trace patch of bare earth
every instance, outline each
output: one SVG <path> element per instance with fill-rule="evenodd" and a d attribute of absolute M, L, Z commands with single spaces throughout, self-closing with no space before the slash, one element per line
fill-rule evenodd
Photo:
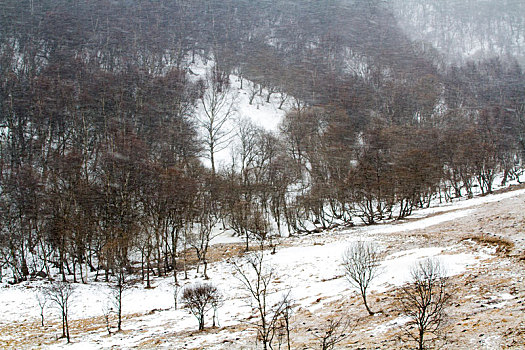
<path fill-rule="evenodd" d="M 477 266 L 468 268 L 463 274 L 450 278 L 450 291 L 453 295 L 452 304 L 447 308 L 448 322 L 443 328 L 442 340 L 435 345 L 447 349 L 525 349 L 525 194 L 495 202 L 474 207 L 474 211 L 467 216 L 423 229 L 391 234 L 380 239 L 387 242 L 389 253 L 419 247 L 454 247 L 454 252 L 479 252 L 490 254 L 490 258 L 482 260 Z M 328 319 L 345 314 L 351 319 L 358 320 L 357 326 L 350 337 L 339 345 L 337 349 L 407 349 L 414 348 L 414 343 L 410 343 L 404 335 L 403 330 L 394 322 L 401 316 L 396 299 L 396 289 L 383 293 L 372 293 L 370 297 L 372 308 L 382 311 L 373 316 L 368 316 L 359 298 L 341 296 L 341 302 L 329 304 L 315 315 L 298 315 L 301 320 L 297 322 L 298 332 L 306 335 L 317 328 L 321 328 Z M 315 345 L 315 339 L 311 338 L 297 344 L 297 348 L 305 349 Z"/>

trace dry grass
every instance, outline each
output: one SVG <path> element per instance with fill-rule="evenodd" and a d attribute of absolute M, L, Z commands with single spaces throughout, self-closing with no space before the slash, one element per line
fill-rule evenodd
<path fill-rule="evenodd" d="M 480 244 L 492 246 L 497 246 L 496 252 L 504 256 L 509 256 L 511 251 L 514 247 L 514 243 L 508 239 L 502 237 L 490 235 L 480 234 L 482 235 L 469 235 L 463 238 L 462 241 L 471 240 Z"/>

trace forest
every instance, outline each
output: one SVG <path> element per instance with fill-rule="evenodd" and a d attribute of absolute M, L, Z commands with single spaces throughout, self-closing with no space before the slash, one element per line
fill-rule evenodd
<path fill-rule="evenodd" d="M 271 242 L 272 237 L 302 234 L 363 223 L 367 225 L 408 217 L 413 209 L 427 207 L 434 198 L 444 202 L 463 196 L 472 197 L 475 188 L 491 194 L 497 174 L 502 174 L 504 183 L 521 175 L 525 153 L 525 78 L 522 67 L 524 23 L 502 16 L 495 19 L 498 28 L 514 27 L 513 47 L 499 48 L 497 38 L 489 41 L 493 26 L 483 27 L 475 34 L 496 48 L 493 55 L 459 59 L 433 46 L 432 39 L 409 37 L 390 3 L 372 0 L 285 1 L 281 0 L 159 0 L 153 1 L 73 0 L 3 0 L 0 7 L 0 267 L 13 284 L 35 276 L 49 277 L 58 270 L 60 280 L 88 283 L 88 272 L 104 278 L 136 269 L 147 286 L 151 274 L 166 275 L 186 268 L 185 251 L 195 251 L 206 272 L 208 246 L 217 227 L 232 230 L 250 246 L 251 242 Z M 271 132 L 249 123 L 237 123 L 232 130 L 225 126 L 232 117 L 231 76 L 268 101 L 275 95 L 290 105 L 278 132 Z M 216 153 L 229 146 L 234 135 L 238 140 L 229 167 L 217 166 Z M 214 63 L 204 77 L 196 78 L 189 66 L 198 59 Z M 432 16 L 433 10 L 422 5 L 422 16 Z M 435 36 L 443 48 L 445 37 Z"/>

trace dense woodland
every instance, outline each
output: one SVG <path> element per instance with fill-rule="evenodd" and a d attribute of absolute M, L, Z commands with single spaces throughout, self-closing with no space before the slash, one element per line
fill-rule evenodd
<path fill-rule="evenodd" d="M 117 271 L 130 270 L 131 260 L 141 262 L 142 278 L 148 280 L 150 272 L 161 275 L 182 269 L 186 250 L 194 250 L 205 267 L 209 242 L 217 227 L 228 228 L 246 239 L 246 250 L 252 240 L 268 240 L 272 235 L 301 233 L 363 222 L 367 224 L 407 217 L 414 208 L 428 206 L 434 197 L 444 201 L 461 196 L 472 196 L 474 187 L 490 194 L 497 174 L 502 173 L 504 183 L 521 171 L 525 149 L 525 78 L 521 64 L 509 54 L 455 64 L 430 44 L 411 40 L 403 31 L 400 21 L 383 1 L 186 0 L 128 1 L 92 0 L 4 0 L 0 7 L 0 265 L 17 283 L 33 275 L 49 276 L 57 268 L 63 280 L 87 282 L 87 272 L 99 271 L 106 278 Z M 215 121 L 229 114 L 214 114 L 213 104 L 224 99 L 230 88 L 230 74 L 251 82 L 254 93 L 294 100 L 277 134 L 244 122 L 234 132 L 240 141 L 231 168 L 216 168 L 213 155 L 230 137 Z M 214 68 L 202 79 L 195 79 L 188 66 L 197 58 L 214 61 Z M 198 104 L 210 107 L 206 136 L 197 131 L 202 124 L 195 115 Z M 524 29 L 521 21 L 516 41 L 523 42 Z M 202 157 L 209 158 L 213 167 L 203 166 Z"/>

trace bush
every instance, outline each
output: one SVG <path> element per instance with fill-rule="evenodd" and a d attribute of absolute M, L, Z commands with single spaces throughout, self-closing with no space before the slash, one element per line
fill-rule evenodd
<path fill-rule="evenodd" d="M 216 310 L 221 304 L 223 299 L 222 295 L 216 286 L 206 283 L 196 283 L 184 287 L 182 292 L 181 301 L 184 305 L 185 308 L 189 309 L 190 313 L 194 315 L 197 319 L 199 324 L 199 330 L 203 330 L 204 326 L 205 314 L 212 309 Z"/>

